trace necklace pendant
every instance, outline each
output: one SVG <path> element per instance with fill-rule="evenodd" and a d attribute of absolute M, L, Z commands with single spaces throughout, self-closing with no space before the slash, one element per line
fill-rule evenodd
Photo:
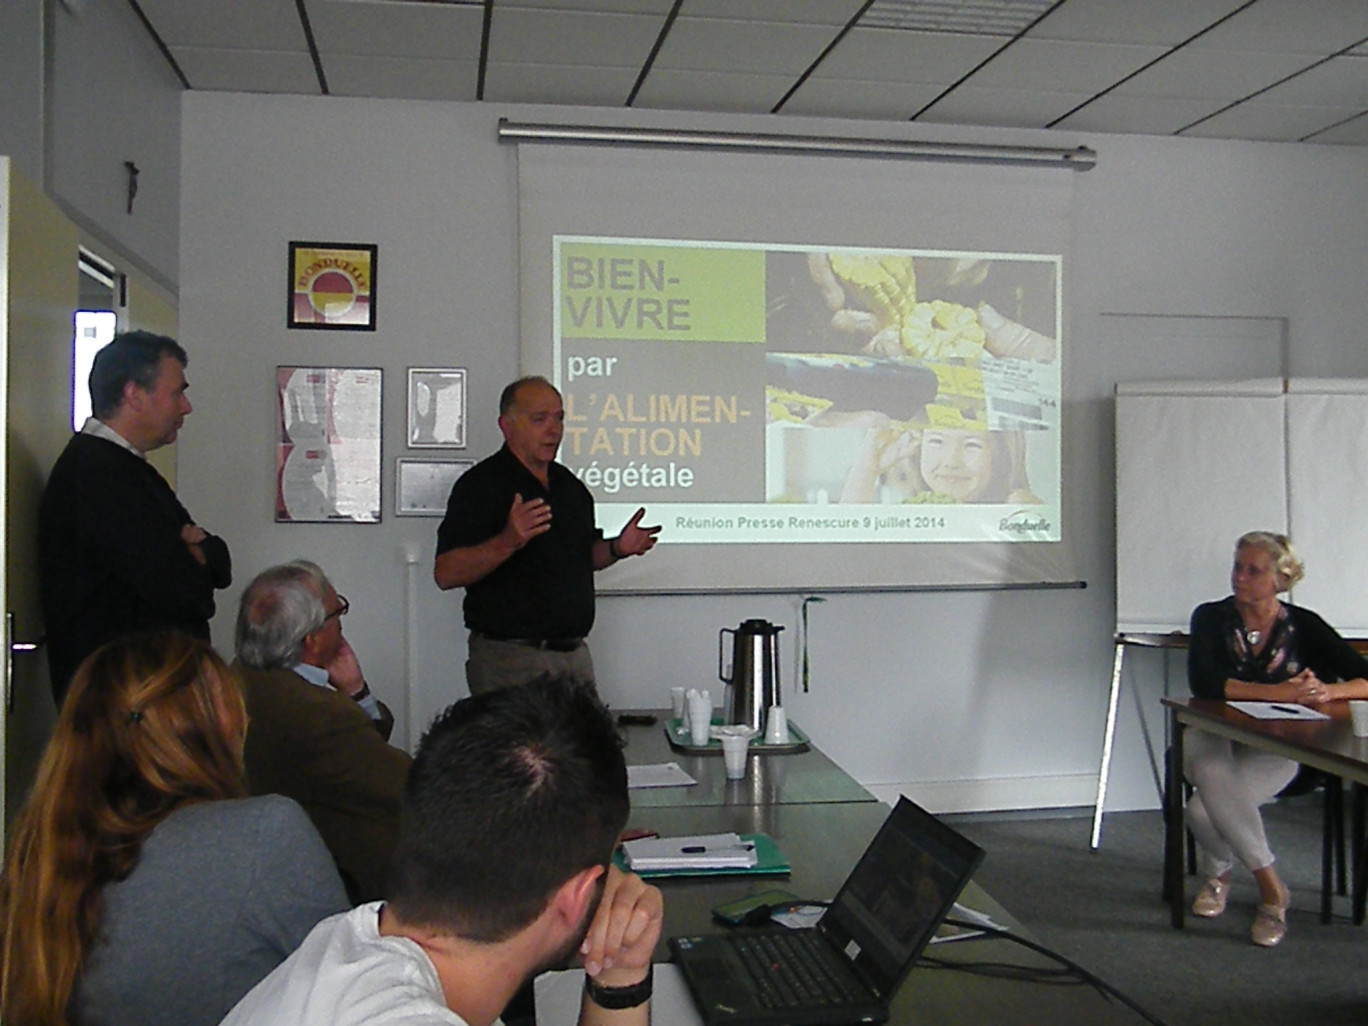
<path fill-rule="evenodd" d="M 1257 647 L 1263 639 L 1263 632 L 1256 630 L 1246 630 L 1244 633 L 1247 644 L 1252 647 Z"/>

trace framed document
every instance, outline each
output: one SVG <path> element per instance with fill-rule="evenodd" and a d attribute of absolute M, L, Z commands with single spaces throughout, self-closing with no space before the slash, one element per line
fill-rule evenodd
<path fill-rule="evenodd" d="M 445 514 L 448 498 L 453 484 L 464 472 L 475 465 L 475 460 L 459 460 L 445 461 L 399 458 L 396 469 L 396 515 L 440 517 Z"/>
<path fill-rule="evenodd" d="M 277 437 L 275 521 L 280 522 L 326 522 L 375 523 L 381 521 L 381 419 L 382 369 L 376 368 L 300 367 L 277 367 L 276 388 Z"/>
<path fill-rule="evenodd" d="M 464 448 L 466 444 L 466 369 L 410 368 L 408 372 L 408 398 L 407 403 L 408 447 L 413 448 Z"/>
<path fill-rule="evenodd" d="M 315 242 L 289 242 L 289 299 L 287 327 L 294 329 L 318 329 L 374 331 L 376 327 L 375 285 L 378 247 L 372 244 L 346 244 Z"/>

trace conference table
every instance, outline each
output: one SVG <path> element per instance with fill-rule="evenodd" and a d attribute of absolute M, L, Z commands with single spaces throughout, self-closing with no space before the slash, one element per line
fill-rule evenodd
<path fill-rule="evenodd" d="M 1327 720 L 1265 720 L 1250 716 L 1220 700 L 1163 698 L 1170 717 L 1170 745 L 1166 761 L 1164 805 L 1165 833 L 1163 892 L 1170 904 L 1172 926 L 1183 927 L 1186 904 L 1183 868 L 1184 825 L 1183 774 L 1183 740 L 1185 729 L 1201 730 L 1288 758 L 1359 788 L 1368 787 L 1368 738 L 1353 736 L 1346 702 L 1333 702 L 1323 708 L 1332 717 Z M 1354 846 L 1353 921 L 1362 923 L 1368 879 L 1362 864 L 1363 812 L 1362 790 L 1358 790 L 1355 803 Z M 1325 808 L 1325 840 L 1323 852 L 1322 922 L 1330 922 L 1332 835 L 1337 825 L 1342 826 L 1342 806 L 1327 797 Z"/>
<path fill-rule="evenodd" d="M 629 766 L 675 761 L 699 782 L 691 787 L 633 789 L 629 827 L 655 831 L 664 836 L 734 831 L 769 834 L 791 863 L 791 874 L 782 877 L 733 875 L 656 880 L 665 897 L 665 921 L 655 961 L 668 962 L 667 937 L 726 931 L 710 914 L 715 905 L 776 888 L 813 900 L 831 900 L 890 811 L 813 743 L 801 752 L 750 755 L 746 779 L 728 782 L 720 755 L 700 755 L 672 750 L 662 726 L 669 712 L 656 712 L 658 726 L 622 726 Z M 1128 1024 L 1140 1021 L 1134 1013 L 1086 986 L 1059 987 L 971 974 L 964 968 L 975 963 L 1003 963 L 1045 970 L 1057 969 L 1059 964 L 1006 940 L 989 938 L 931 945 L 926 954 L 961 970 L 915 966 L 892 1003 L 890 1023 L 897 1025 L 995 1022 L 995 1026 L 1022 1024 Z M 971 880 L 960 902 L 1030 940 L 1030 934 L 992 897 Z"/>

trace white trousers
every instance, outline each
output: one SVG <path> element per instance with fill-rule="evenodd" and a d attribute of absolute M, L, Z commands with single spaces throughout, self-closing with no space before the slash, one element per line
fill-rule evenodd
<path fill-rule="evenodd" d="M 1252 872 L 1265 868 L 1275 861 L 1267 840 L 1259 807 L 1273 799 L 1297 774 L 1298 763 L 1194 728 L 1184 734 L 1184 773 L 1196 791 L 1187 806 L 1188 824 L 1200 848 L 1199 869 L 1205 878 L 1220 877 L 1232 869 L 1236 859 Z"/>

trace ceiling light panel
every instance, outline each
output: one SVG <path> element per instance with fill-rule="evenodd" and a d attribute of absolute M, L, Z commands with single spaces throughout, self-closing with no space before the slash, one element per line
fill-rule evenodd
<path fill-rule="evenodd" d="M 978 34 L 1008 37 L 1017 35 L 1049 9 L 1056 0 L 876 0 L 858 23 L 863 27 Z"/>

